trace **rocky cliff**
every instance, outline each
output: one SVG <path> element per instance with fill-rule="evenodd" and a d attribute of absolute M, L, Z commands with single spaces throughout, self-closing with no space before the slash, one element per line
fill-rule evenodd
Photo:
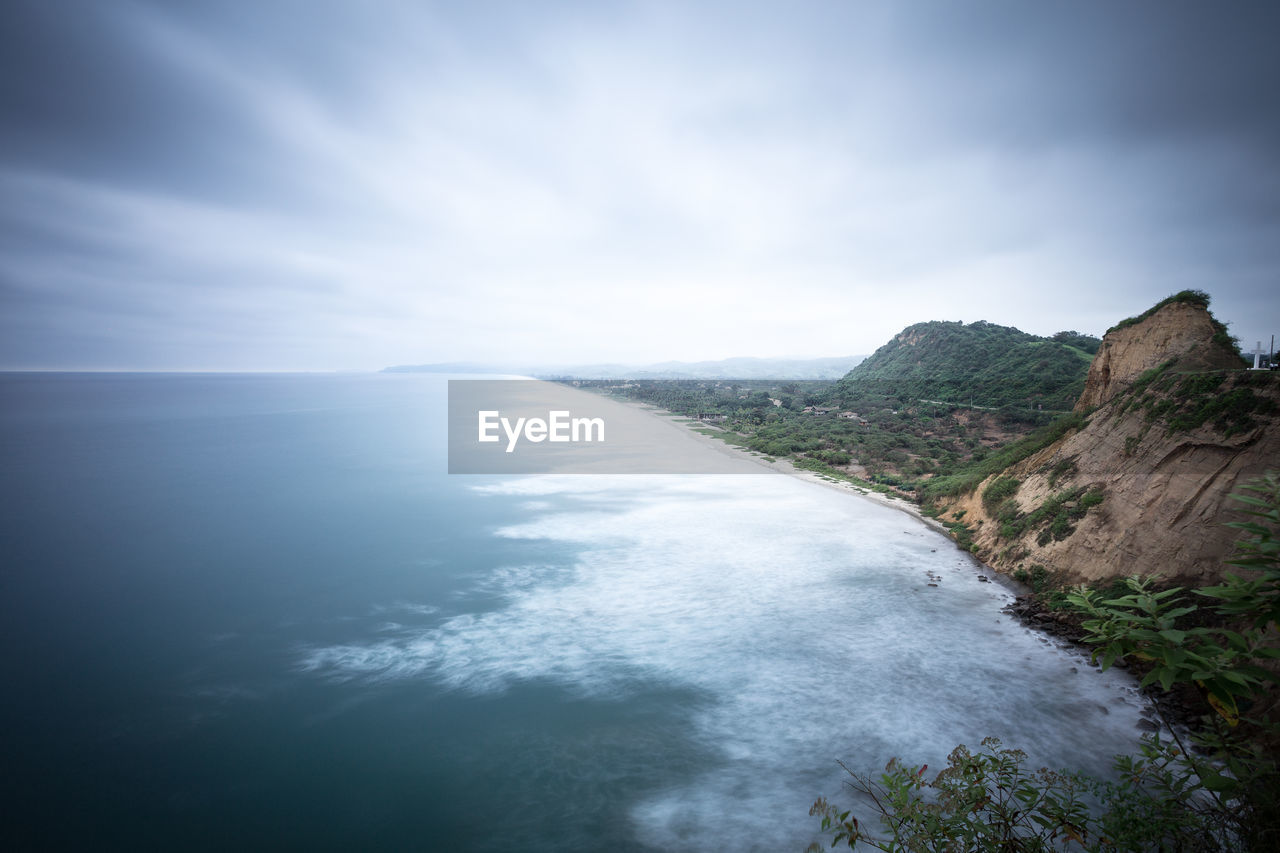
<path fill-rule="evenodd" d="M 1174 301 L 1163 305 L 1137 322 L 1128 321 L 1108 332 L 1087 373 L 1085 387 L 1075 406 L 1077 412 L 1102 405 L 1127 387 L 1144 372 L 1170 360 L 1181 370 L 1235 369 L 1241 366 L 1240 359 L 1225 340 L 1225 330 L 1212 316 L 1204 303 Z"/>
<path fill-rule="evenodd" d="M 1238 370 L 1239 360 L 1205 305 L 1173 301 L 1108 333 L 1091 367 L 1078 411 L 1090 412 L 1081 428 L 985 481 L 974 492 L 943 502 L 943 520 L 961 520 L 972 530 L 977 555 L 1003 572 L 1055 570 L 1075 579 L 1094 580 L 1133 574 L 1154 574 L 1201 584 L 1219 577 L 1239 532 L 1224 523 L 1240 518 L 1229 496 L 1244 482 L 1280 465 L 1280 374 Z"/>

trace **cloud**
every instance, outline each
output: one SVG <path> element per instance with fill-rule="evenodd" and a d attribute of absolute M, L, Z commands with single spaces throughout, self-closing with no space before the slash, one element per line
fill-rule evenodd
<path fill-rule="evenodd" d="M 1262 35 L 1269 10 L 1249 7 L 1232 17 L 1174 3 L 1160 13 L 1016 4 L 703 5 L 498 5 L 481 8 L 386 3 L 374 14 L 354 4 L 272 4 L 267 8 L 84 3 L 55 13 L 35 3 L 7 10 L 29 45 L 5 54 L 4 126 L 0 302 L 5 308 L 0 361 L 9 366 L 375 368 L 388 363 L 461 359 L 589 361 L 869 352 L 906 324 L 926 319 L 989 319 L 1046 334 L 1066 326 L 1096 332 L 1183 286 L 1209 289 L 1223 318 L 1249 318 L 1263 334 L 1280 320 L 1253 304 L 1277 258 L 1276 119 L 1265 98 L 1280 74 Z"/>

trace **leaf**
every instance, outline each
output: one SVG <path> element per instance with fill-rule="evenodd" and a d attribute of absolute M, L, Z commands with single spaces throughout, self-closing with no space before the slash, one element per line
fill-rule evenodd
<path fill-rule="evenodd" d="M 1172 643 L 1180 644 L 1185 640 L 1186 632 L 1179 630 L 1169 629 L 1159 631 L 1160 636 Z"/>
<path fill-rule="evenodd" d="M 1207 699 L 1211 707 L 1226 721 L 1229 726 L 1234 727 L 1239 723 L 1239 713 L 1234 699 L 1228 695 L 1224 699 L 1218 697 L 1214 692 L 1207 692 Z M 1212 788 L 1209 790 L 1216 790 Z"/>
<path fill-rule="evenodd" d="M 1234 780 L 1213 771 L 1206 771 L 1201 776 L 1200 780 L 1206 789 L 1216 792 L 1222 792 L 1234 786 L 1235 784 Z"/>

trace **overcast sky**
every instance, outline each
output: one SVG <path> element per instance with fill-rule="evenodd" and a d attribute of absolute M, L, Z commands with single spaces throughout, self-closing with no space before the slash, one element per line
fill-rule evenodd
<path fill-rule="evenodd" d="M 5 0 L 0 18 L 0 368 L 355 369 L 451 360 L 589 363 L 871 353 L 905 325 L 926 320 L 987 320 L 1043 335 L 1071 328 L 1096 334 L 1181 288 L 1208 290 L 1216 313 L 1249 346 L 1280 331 L 1280 4 L 1139 2 L 428 3 L 424 2 L 57 2 Z"/>

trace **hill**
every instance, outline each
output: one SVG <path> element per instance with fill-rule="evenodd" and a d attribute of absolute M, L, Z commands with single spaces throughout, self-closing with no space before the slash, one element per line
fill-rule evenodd
<path fill-rule="evenodd" d="M 1051 338 L 1038 337 L 1014 328 L 980 321 L 966 325 L 960 322 L 932 321 L 909 326 L 847 374 L 839 383 L 845 395 L 882 394 L 908 400 L 923 399 L 988 407 L 1009 406 L 1069 410 L 1082 391 L 1092 354 L 1099 340 L 1076 332 L 1062 332 Z"/>
<path fill-rule="evenodd" d="M 1091 367 L 1077 411 L 1036 440 L 1008 448 L 970 470 L 932 481 L 922 489 L 945 520 L 968 526 L 973 551 L 990 566 L 1017 574 L 1036 569 L 1075 579 L 1098 580 L 1137 573 L 1163 576 L 1197 584 L 1216 580 L 1239 532 L 1224 525 L 1241 518 L 1229 496 L 1247 481 L 1275 468 L 1280 455 L 1280 374 L 1244 370 L 1232 341 L 1208 310 L 1207 295 L 1189 290 L 1108 331 Z"/>

